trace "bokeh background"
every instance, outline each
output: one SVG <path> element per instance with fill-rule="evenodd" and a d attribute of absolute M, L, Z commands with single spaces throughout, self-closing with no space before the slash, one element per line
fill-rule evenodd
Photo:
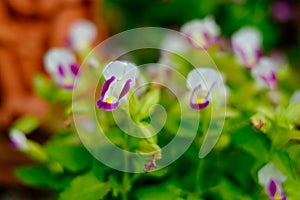
<path fill-rule="evenodd" d="M 111 35 L 133 28 L 148 26 L 164 27 L 179 30 L 181 25 L 195 18 L 202 18 L 208 15 L 214 16 L 223 36 L 228 38 L 242 26 L 249 25 L 257 27 L 263 35 L 263 49 L 264 53 L 283 55 L 288 61 L 295 72 L 300 74 L 300 2 L 295 0 L 171 0 L 47 0 L 0 0 L 0 7 L 0 129 L 0 200 L 12 194 L 30 198 L 28 188 L 24 188 L 14 176 L 14 168 L 25 163 L 33 162 L 10 147 L 8 140 L 8 129 L 11 123 L 17 118 L 24 115 L 31 114 L 38 116 L 41 120 L 45 119 L 49 111 L 47 104 L 34 94 L 33 85 L 34 75 L 38 72 L 44 72 L 42 59 L 45 51 L 51 47 L 67 45 L 66 36 L 69 25 L 77 19 L 85 18 L 93 21 L 98 25 L 99 31 L 98 43 Z M 41 143 L 47 139 L 51 133 L 47 133 L 47 123 L 30 136 Z M 40 197 L 44 199 L 44 191 Z M 300 83 L 298 78 L 296 82 Z"/>

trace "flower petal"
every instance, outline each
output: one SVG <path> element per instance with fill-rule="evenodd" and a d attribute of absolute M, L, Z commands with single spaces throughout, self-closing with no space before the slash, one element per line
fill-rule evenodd
<path fill-rule="evenodd" d="M 268 186 L 268 191 L 271 196 L 274 197 L 276 193 L 277 189 L 277 187 L 275 182 L 272 178 Z"/>
<path fill-rule="evenodd" d="M 100 96 L 100 100 L 103 100 L 105 96 L 105 95 L 113 81 L 116 79 L 115 76 L 111 76 L 108 80 L 105 81 L 102 87 L 102 90 Z"/>
<path fill-rule="evenodd" d="M 129 91 L 130 90 L 130 86 L 131 80 L 129 80 L 131 79 L 127 80 L 123 88 L 119 97 L 119 99 L 123 98 Z"/>

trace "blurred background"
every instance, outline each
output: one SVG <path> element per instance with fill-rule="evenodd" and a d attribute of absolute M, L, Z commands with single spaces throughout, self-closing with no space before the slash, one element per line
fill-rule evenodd
<path fill-rule="evenodd" d="M 208 15 L 214 16 L 223 36 L 228 38 L 242 26 L 249 25 L 257 27 L 263 35 L 263 52 L 271 54 L 283 53 L 296 73 L 300 73 L 300 2 L 295 0 L 172 0 L 48 0 L 0 0 L 0 89 L 1 93 L 0 100 L 0 199 L 9 199 L 9 196 L 17 190 L 20 195 L 25 196 L 23 188 L 14 176 L 14 167 L 30 162 L 30 160 L 11 148 L 8 141 L 8 128 L 13 121 L 22 115 L 37 115 L 41 120 L 45 119 L 49 112 L 48 105 L 35 94 L 32 82 L 36 73 L 40 72 L 44 73 L 42 59 L 46 50 L 55 46 L 68 46 L 66 36 L 68 27 L 73 21 L 83 18 L 89 19 L 95 22 L 99 29 L 98 43 L 113 34 L 137 27 L 152 26 L 169 28 L 179 30 L 181 25 L 195 18 L 202 18 Z M 30 135 L 36 140 L 42 142 L 48 139 L 47 126 L 39 128 L 36 133 Z"/>

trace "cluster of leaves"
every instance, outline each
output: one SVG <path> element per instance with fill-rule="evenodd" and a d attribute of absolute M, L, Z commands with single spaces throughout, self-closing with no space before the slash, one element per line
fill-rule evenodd
<path fill-rule="evenodd" d="M 55 135 L 43 145 L 35 143 L 33 152 L 28 153 L 38 161 L 37 165 L 20 168 L 16 171 L 17 176 L 28 185 L 46 188 L 50 188 L 57 193 L 60 199 L 85 199 L 89 200 L 104 199 L 137 199 L 141 200 L 154 199 L 233 199 L 256 199 L 267 198 L 264 189 L 258 184 L 257 171 L 268 162 L 273 162 L 287 177 L 284 188 L 288 197 L 292 199 L 300 198 L 298 191 L 300 184 L 300 163 L 299 159 L 300 153 L 300 133 L 297 129 L 300 117 L 300 102 L 290 104 L 289 99 L 293 90 L 298 86 L 293 81 L 295 77 L 289 68 L 282 68 L 278 73 L 280 102 L 275 104 L 267 94 L 268 90 L 256 90 L 253 80 L 247 71 L 236 63 L 232 55 L 228 54 L 220 56 L 215 52 L 216 48 L 210 48 L 209 53 L 226 77 L 226 82 L 230 90 L 227 109 L 226 122 L 220 139 L 213 151 L 203 159 L 199 159 L 197 155 L 203 139 L 202 129 L 205 125 L 205 117 L 200 120 L 199 131 L 193 144 L 183 156 L 171 165 L 163 169 L 143 174 L 136 174 L 122 173 L 104 166 L 91 155 L 80 142 L 73 125 L 59 125 L 58 119 L 67 119 L 71 112 L 71 92 L 61 89 L 42 75 L 36 76 L 35 83 L 37 92 L 51 103 L 54 111 L 49 121 Z M 129 101 L 130 113 L 138 123 L 147 123 L 147 119 L 151 106 L 159 102 L 170 109 L 165 127 L 160 131 L 163 135 L 158 134 L 154 139 L 142 142 L 133 138 L 125 140 L 122 131 L 110 125 L 113 119 L 106 112 L 106 121 L 100 122 L 106 124 L 109 131 L 108 137 L 115 144 L 136 152 L 149 152 L 165 145 L 176 133 L 181 117 L 178 113 L 178 105 L 173 103 L 173 97 L 167 94 L 163 88 L 148 90 L 141 100 L 132 95 Z M 29 133 L 40 124 L 35 118 L 27 117 L 17 121 L 12 128 Z M 175 58 L 177 63 L 182 63 L 185 73 L 192 67 Z M 54 110 L 58 108 L 63 110 L 60 117 Z M 197 134 L 188 132 L 188 121 L 186 124 L 187 134 Z M 200 114 L 206 116 L 205 110 Z"/>

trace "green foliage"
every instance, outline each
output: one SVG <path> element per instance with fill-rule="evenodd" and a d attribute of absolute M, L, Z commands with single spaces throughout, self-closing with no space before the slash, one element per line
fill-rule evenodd
<path fill-rule="evenodd" d="M 26 116 L 24 117 L 18 118 L 11 127 L 11 129 L 15 129 L 20 131 L 26 134 L 30 133 L 37 129 L 39 127 L 40 123 L 37 117 L 31 116 Z"/>

